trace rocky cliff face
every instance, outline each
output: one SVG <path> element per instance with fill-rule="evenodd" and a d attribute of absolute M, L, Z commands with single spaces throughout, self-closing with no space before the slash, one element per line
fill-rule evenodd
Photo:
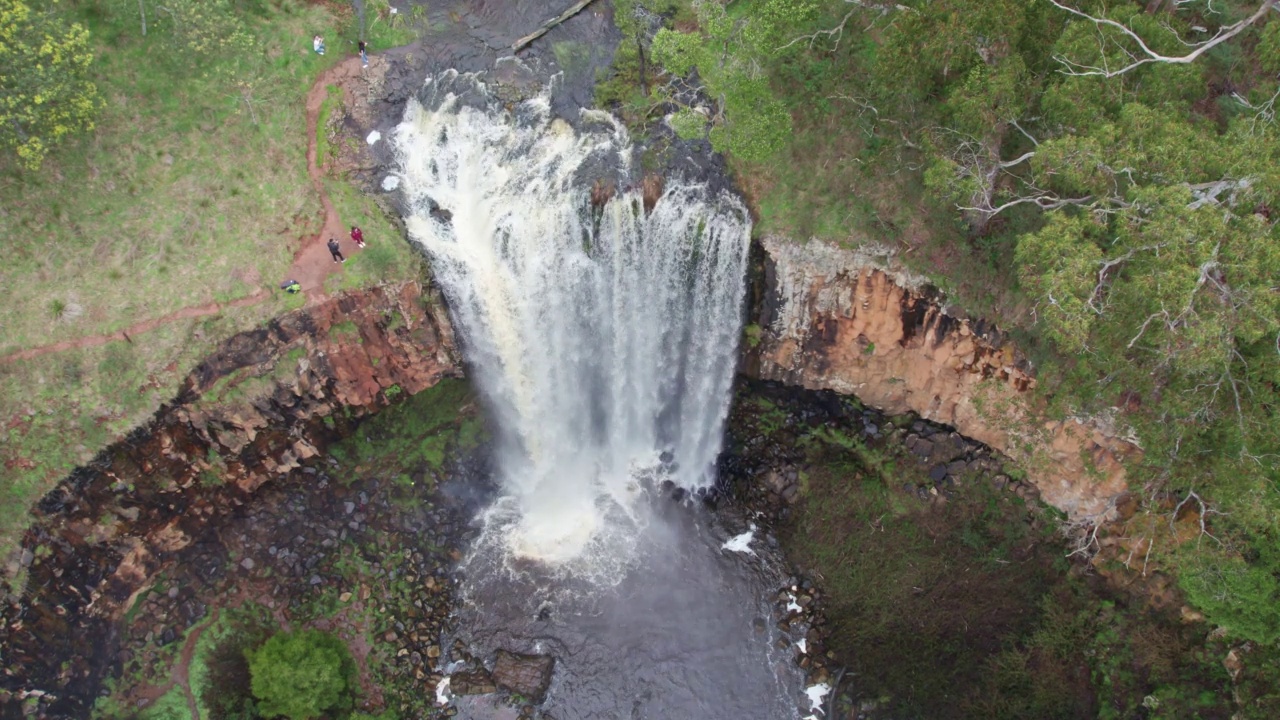
<path fill-rule="evenodd" d="M 1034 371 L 1010 341 L 989 323 L 956 317 L 945 309 L 938 294 L 923 281 L 869 255 L 814 241 L 802 244 L 779 238 L 767 238 L 760 342 L 748 359 L 748 371 L 761 378 L 853 395 L 892 414 L 914 412 L 927 419 L 955 427 L 961 433 L 996 448 L 1022 464 L 1044 500 L 1076 520 L 1108 520 L 1127 486 L 1122 461 L 1138 449 L 1098 418 L 1044 419 L 1029 391 L 1035 387 Z"/>
<path fill-rule="evenodd" d="M 286 474 L 351 431 L 357 418 L 387 405 L 394 396 L 422 391 L 446 376 L 461 376 L 461 368 L 442 303 L 427 297 L 416 283 L 346 294 L 276 319 L 266 327 L 234 336 L 191 373 L 175 401 L 158 412 L 150 424 L 102 452 L 94 462 L 74 473 L 39 503 L 21 551 L 25 590 L 12 596 L 3 609 L 0 637 L 4 669 L 0 677 L 0 712 L 25 702 L 33 713 L 52 716 L 89 716 L 87 706 L 115 659 L 106 656 L 124 615 L 157 574 L 185 548 L 213 540 L 228 516 L 251 502 L 261 485 Z M 193 607 L 187 626 L 203 613 Z"/>

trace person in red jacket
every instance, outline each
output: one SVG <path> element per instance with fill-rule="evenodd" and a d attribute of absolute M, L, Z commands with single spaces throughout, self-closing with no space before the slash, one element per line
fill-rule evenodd
<path fill-rule="evenodd" d="M 351 239 L 356 243 L 359 248 L 364 248 L 365 246 L 362 230 L 356 226 L 351 227 L 350 235 Z"/>

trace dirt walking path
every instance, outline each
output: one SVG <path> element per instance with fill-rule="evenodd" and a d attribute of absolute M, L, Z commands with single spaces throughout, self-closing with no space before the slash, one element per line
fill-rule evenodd
<path fill-rule="evenodd" d="M 361 69 L 359 58 L 353 55 L 321 73 L 306 96 L 307 170 L 312 187 L 319 197 L 324 211 L 324 222 L 319 234 L 303 237 L 287 275 L 301 284 L 309 305 L 325 299 L 324 281 L 327 277 L 341 269 L 341 264 L 333 262 L 327 247 L 329 237 L 339 239 L 344 256 L 351 257 L 356 248 L 324 187 L 324 169 L 318 165 L 317 130 L 319 112 L 331 84 L 360 73 Z M 219 314 L 225 309 L 252 306 L 270 297 L 271 290 L 259 288 L 247 296 L 223 303 L 213 302 L 183 308 L 163 316 L 138 322 L 121 331 L 78 338 L 25 349 L 0 356 L 0 363 L 25 360 L 63 351 L 100 346 L 116 340 L 131 342 L 137 336 L 177 321 Z"/>
<path fill-rule="evenodd" d="M 190 685 L 190 667 L 201 635 L 218 621 L 220 609 L 214 608 L 207 619 L 191 628 L 178 654 L 170 668 L 168 681 L 158 685 L 147 685 L 131 690 L 128 698 L 131 705 L 149 706 L 171 691 L 175 686 L 182 688 L 192 720 L 201 720 L 198 701 Z"/>
<path fill-rule="evenodd" d="M 294 258 L 289 278 L 298 280 L 311 303 L 324 296 L 324 283 L 327 277 L 340 269 L 342 265 L 334 261 L 327 247 L 328 238 L 334 238 L 339 241 L 343 255 L 350 258 L 357 249 L 349 236 L 349 230 L 343 223 L 324 186 L 324 169 L 319 162 L 317 135 L 320 110 L 328 94 L 329 85 L 340 85 L 343 79 L 358 76 L 362 69 L 358 57 L 351 57 L 340 62 L 322 73 L 310 89 L 306 98 L 307 166 L 310 181 L 323 206 L 324 220 L 322 228 L 316 236 L 305 238 Z"/>
<path fill-rule="evenodd" d="M 270 295 L 267 291 L 260 288 L 249 295 L 226 303 L 213 302 L 197 306 L 188 306 L 167 315 L 139 322 L 121 331 L 67 340 L 14 352 L 0 358 L 0 362 L 30 359 L 44 355 L 74 349 L 100 346 L 112 341 L 123 340 L 131 343 L 134 337 L 176 321 L 218 314 L 225 309 L 254 305 Z"/>

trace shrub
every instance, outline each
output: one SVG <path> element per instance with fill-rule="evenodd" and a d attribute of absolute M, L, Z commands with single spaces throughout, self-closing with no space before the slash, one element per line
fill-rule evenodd
<path fill-rule="evenodd" d="M 252 692 L 260 701 L 258 708 L 263 717 L 283 716 L 295 720 L 305 720 L 318 717 L 327 711 L 350 709 L 355 678 L 355 667 L 349 651 L 343 642 L 331 634 L 315 630 L 276 634 L 251 655 L 249 662 Z"/>

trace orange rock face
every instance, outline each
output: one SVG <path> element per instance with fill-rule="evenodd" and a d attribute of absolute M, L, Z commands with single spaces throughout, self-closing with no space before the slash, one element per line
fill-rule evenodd
<path fill-rule="evenodd" d="M 766 238 L 766 284 L 761 341 L 747 364 L 760 378 L 853 395 L 892 414 L 914 412 L 1000 450 L 1024 466 L 1043 499 L 1076 520 L 1108 520 L 1127 485 L 1122 462 L 1137 446 L 1118 436 L 1103 418 L 1044 419 L 1031 391 L 1036 385 L 1033 369 L 1014 345 L 990 323 L 957 317 L 947 311 L 940 296 L 923 281 L 865 254 L 814 241 L 802 245 L 781 238 Z"/>

